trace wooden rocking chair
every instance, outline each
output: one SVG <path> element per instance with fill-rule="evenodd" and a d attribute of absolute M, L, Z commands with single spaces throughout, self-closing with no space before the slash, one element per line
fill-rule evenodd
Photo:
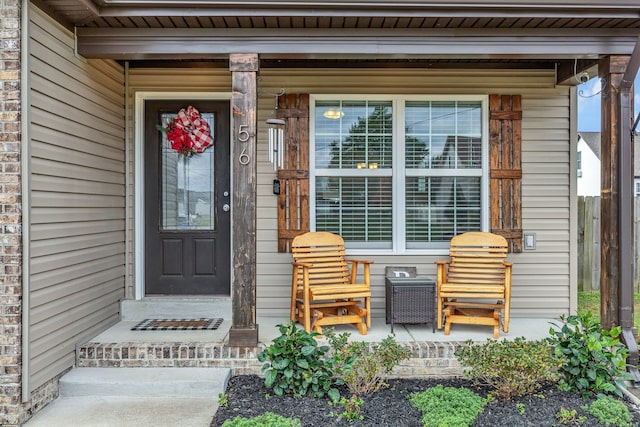
<path fill-rule="evenodd" d="M 291 319 L 302 324 L 307 332 L 315 331 L 321 334 L 323 325 L 354 324 L 362 335 L 367 335 L 367 328 L 371 326 L 370 313 L 370 265 L 373 261 L 345 259 L 344 241 L 340 236 L 327 232 L 309 232 L 293 238 L 292 247 L 293 262 L 291 308 Z M 357 283 L 358 264 L 363 264 L 363 283 Z"/>
<path fill-rule="evenodd" d="M 438 329 L 442 328 L 442 314 L 445 319 L 445 335 L 449 335 L 451 324 L 456 323 L 489 325 L 494 327 L 494 338 L 499 338 L 500 315 L 503 311 L 503 332 L 508 333 L 510 309 L 512 264 L 505 261 L 508 249 L 505 237 L 485 232 L 468 232 L 454 237 L 450 244 L 450 261 L 437 261 L 438 319 Z"/>

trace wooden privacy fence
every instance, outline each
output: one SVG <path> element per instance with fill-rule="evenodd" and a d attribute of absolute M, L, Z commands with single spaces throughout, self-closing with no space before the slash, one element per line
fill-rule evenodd
<path fill-rule="evenodd" d="M 600 290 L 601 252 L 600 243 L 600 205 L 601 201 L 599 196 L 578 196 L 578 287 L 579 291 L 591 292 Z M 640 214 L 640 198 L 636 197 L 634 201 L 634 237 L 633 241 L 634 261 L 634 292 L 640 292 L 640 281 L 638 263 L 640 240 L 639 226 Z"/>

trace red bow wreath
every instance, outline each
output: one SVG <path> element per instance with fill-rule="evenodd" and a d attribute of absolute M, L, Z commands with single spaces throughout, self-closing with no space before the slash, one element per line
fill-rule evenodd
<path fill-rule="evenodd" d="M 202 119 L 198 110 L 192 106 L 188 106 L 186 110 L 182 109 L 178 112 L 177 116 L 168 123 L 166 128 L 158 126 L 159 130 L 165 132 L 170 143 L 171 148 L 186 157 L 191 157 L 195 154 L 199 154 L 205 151 L 209 146 L 213 145 L 213 139 L 211 135 L 209 125 L 206 121 Z"/>

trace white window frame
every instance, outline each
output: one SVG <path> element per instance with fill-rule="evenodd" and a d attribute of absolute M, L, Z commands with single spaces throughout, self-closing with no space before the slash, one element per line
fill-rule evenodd
<path fill-rule="evenodd" d="M 406 171 L 404 165 L 405 139 L 404 121 L 405 120 L 405 101 L 480 101 L 482 110 L 482 142 L 481 205 L 481 231 L 488 231 L 489 225 L 489 116 L 488 95 L 374 95 L 314 94 L 310 96 L 309 133 L 309 194 L 310 226 L 312 231 L 316 229 L 316 214 L 315 185 L 316 178 L 315 157 L 315 134 L 316 101 L 391 101 L 393 110 L 392 169 L 375 169 L 375 176 L 392 176 L 393 193 L 392 198 L 393 210 L 392 247 L 380 249 L 358 246 L 346 242 L 348 253 L 356 253 L 366 255 L 400 255 L 404 254 L 427 255 L 441 255 L 447 253 L 448 244 L 443 243 L 442 247 L 432 248 L 410 249 L 406 248 L 405 233 L 405 183 Z M 362 176 L 355 170 L 322 169 L 322 176 Z M 476 171 L 457 170 L 457 176 L 478 176 Z"/>

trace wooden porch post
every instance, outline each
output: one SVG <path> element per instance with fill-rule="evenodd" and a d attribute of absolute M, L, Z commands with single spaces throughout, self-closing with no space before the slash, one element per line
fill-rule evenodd
<path fill-rule="evenodd" d="M 599 76 L 603 81 L 601 121 L 601 260 L 601 322 L 603 327 L 608 329 L 620 325 L 620 289 L 621 273 L 620 258 L 622 248 L 620 238 L 623 232 L 631 236 L 631 230 L 621 230 L 620 213 L 621 202 L 620 195 L 620 173 L 621 141 L 620 102 L 620 85 L 629 60 L 629 56 L 610 56 L 601 60 L 599 64 Z"/>
<path fill-rule="evenodd" d="M 232 224 L 233 243 L 232 256 L 232 325 L 229 336 L 229 346 L 255 346 L 258 342 L 258 327 L 256 320 L 256 204 L 257 178 L 256 145 L 257 123 L 257 74 L 259 67 L 258 54 L 230 54 L 229 59 L 229 67 L 232 74 L 232 162 L 233 191 Z"/>

